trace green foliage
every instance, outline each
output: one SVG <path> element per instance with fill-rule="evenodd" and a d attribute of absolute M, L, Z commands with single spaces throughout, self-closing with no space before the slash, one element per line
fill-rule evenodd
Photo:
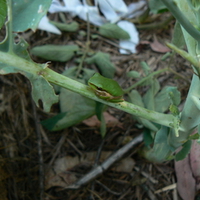
<path fill-rule="evenodd" d="M 192 145 L 192 141 L 190 140 L 187 141 L 187 142 L 182 145 L 182 149 L 176 154 L 175 159 L 176 161 L 183 160 L 189 153 Z"/>
<path fill-rule="evenodd" d="M 76 45 L 62 45 L 64 46 L 58 45 L 46 45 L 42 46 L 38 46 L 31 49 L 31 53 L 37 56 L 45 59 L 48 60 L 56 61 L 65 62 L 69 60 L 74 56 L 75 52 L 79 50 L 79 47 Z"/>
<path fill-rule="evenodd" d="M 160 85 L 158 81 L 158 80 L 155 79 L 154 81 L 152 78 L 150 85 L 149 83 L 150 87 L 143 97 L 143 102 L 144 100 L 145 107 L 151 110 L 155 110 L 156 106 L 154 101 L 155 97 L 155 96 L 158 92 L 160 89 Z"/>
<path fill-rule="evenodd" d="M 47 82 L 43 77 L 37 76 L 33 76 L 29 75 L 26 77 L 28 77 L 31 83 L 32 87 L 32 95 L 33 99 L 38 107 L 39 107 L 39 100 L 42 100 L 43 104 L 43 107 L 46 112 L 49 112 L 51 107 L 53 104 L 58 102 L 58 97 L 59 96 L 55 95 L 52 85 Z"/>
<path fill-rule="evenodd" d="M 85 119 L 95 114 L 95 103 L 94 101 L 80 95 L 76 93 L 70 91 L 63 88 L 61 88 L 60 95 L 59 94 L 60 100 L 60 107 L 61 113 L 65 113 L 65 115 L 63 115 L 62 119 L 59 120 L 51 130 L 54 131 L 60 130 L 74 125 L 79 123 Z"/>
<path fill-rule="evenodd" d="M 146 128 L 145 128 L 143 132 L 143 134 L 144 142 L 145 146 L 149 148 L 151 144 L 152 145 L 154 141 L 154 140 L 151 134 L 151 130 Z"/>
<path fill-rule="evenodd" d="M 99 120 L 101 123 L 100 128 L 100 132 L 102 137 L 105 137 L 106 133 L 106 125 L 105 118 L 103 114 L 104 110 L 105 112 L 106 106 L 104 104 L 97 102 L 96 103 L 96 115 Z"/>
<path fill-rule="evenodd" d="M 95 114 L 95 102 L 78 94 L 65 89 L 61 89 L 60 96 L 60 105 L 61 113 L 52 118 L 46 120 L 41 123 L 48 129 L 52 131 L 62 130 L 63 129 L 74 125 L 79 123 Z"/>
<path fill-rule="evenodd" d="M 7 14 L 7 7 L 6 0 L 0 0 L 0 6 L 1 4 L 0 9 L 0 29 L 1 29 L 5 22 L 5 21 Z"/>
<path fill-rule="evenodd" d="M 179 111 L 178 107 L 180 103 L 181 99 L 180 92 L 176 89 L 178 88 L 173 87 L 169 87 L 167 90 L 169 97 L 169 98 L 171 102 L 170 108 L 169 109 L 172 114 L 176 116 L 178 116 L 180 112 Z"/>
<path fill-rule="evenodd" d="M 91 57 L 86 59 L 86 62 L 89 64 L 94 64 L 98 66 L 99 70 L 100 70 L 102 75 L 108 78 L 112 78 L 114 77 L 115 69 L 114 65 L 110 62 L 110 55 L 106 53 L 98 52 L 93 56 Z"/>
<path fill-rule="evenodd" d="M 132 90 L 131 93 L 128 94 L 129 100 L 132 103 L 141 107 L 145 107 L 144 103 L 143 102 L 142 98 L 138 91 L 134 90 Z M 151 122 L 150 121 L 140 117 L 137 117 L 133 115 L 134 120 L 135 119 L 141 124 L 145 127 L 153 131 L 157 131 L 158 130 L 155 124 Z"/>
<path fill-rule="evenodd" d="M 139 72 L 135 71 L 131 71 L 126 74 L 128 78 L 129 77 L 134 78 L 139 78 L 141 76 Z"/>
<path fill-rule="evenodd" d="M 172 152 L 174 152 L 175 149 L 171 147 L 168 143 L 168 134 L 170 130 L 168 127 L 166 127 L 162 126 L 158 132 L 157 132 L 154 140 L 154 144 L 152 149 L 145 150 L 144 154 L 145 154 L 148 159 L 154 162 L 158 162 L 159 163 L 165 161 L 166 159 L 170 159 L 170 156 Z"/>
<path fill-rule="evenodd" d="M 73 32 L 77 31 L 79 28 L 79 24 L 77 22 L 73 21 L 73 22 L 69 24 L 56 22 L 52 21 L 49 22 L 54 25 L 59 29 L 62 31 Z"/>
<path fill-rule="evenodd" d="M 166 7 L 161 0 L 150 0 L 149 3 L 149 7 L 152 13 L 156 14 L 159 13 L 166 11 L 168 9 Z"/>
<path fill-rule="evenodd" d="M 108 23 L 103 25 L 99 28 L 99 33 L 103 36 L 110 38 L 119 39 L 129 39 L 130 37 L 128 33 L 121 28 L 115 24 L 112 24 Z"/>
<path fill-rule="evenodd" d="M 181 98 L 180 92 L 178 91 L 176 87 L 168 87 L 167 91 L 169 95 L 170 101 L 171 99 L 171 104 L 174 104 L 172 105 L 178 106 L 180 104 Z"/>
<path fill-rule="evenodd" d="M 147 75 L 151 73 L 151 69 L 150 68 L 146 62 L 143 61 L 140 63 L 145 75 Z"/>
<path fill-rule="evenodd" d="M 54 92 L 52 85 L 41 76 L 38 76 L 38 74 L 33 74 L 11 65 L 6 65 L 2 63 L 0 63 L 0 73 L 3 74 L 16 73 L 20 73 L 24 75 L 29 79 L 32 86 L 32 96 L 37 106 L 39 106 L 39 101 L 40 99 L 43 103 L 43 109 L 47 112 L 49 112 L 51 107 L 54 103 L 58 102 L 58 97 Z M 33 62 L 30 57 L 27 50 L 28 45 L 22 38 L 18 38 L 21 40 L 16 44 L 12 45 L 10 45 L 10 40 L 7 38 L 2 42 L 0 46 L 0 50 L 6 52 L 11 50 L 10 48 L 12 47 L 12 53 L 13 53 L 23 59 L 24 59 L 24 62 L 28 61 L 32 63 L 34 63 Z M 37 64 L 37 66 L 41 69 L 47 67 L 47 65 L 41 65 Z"/>
<path fill-rule="evenodd" d="M 74 92 L 72 92 L 61 87 L 57 87 L 57 89 L 56 89 L 59 94 L 60 113 L 57 115 L 53 117 L 43 121 L 42 124 L 48 129 L 52 131 L 62 130 L 63 129 L 74 125 L 77 124 L 91 116 L 95 114 L 95 109 L 96 105 L 94 101 Z M 76 73 L 77 68 L 73 67 L 63 73 L 63 75 L 70 77 L 74 77 Z M 86 83 L 88 78 L 87 73 L 92 74 L 95 71 L 91 70 L 86 70 L 87 74 L 85 72 L 82 78 L 83 79 L 78 79 L 76 80 L 82 82 Z"/>
<path fill-rule="evenodd" d="M 157 93 L 154 100 L 155 102 L 155 110 L 159 112 L 165 112 L 169 107 L 170 106 L 170 102 L 168 92 L 170 87 L 168 86 L 169 87 L 164 87 L 161 91 Z"/>
<path fill-rule="evenodd" d="M 135 90 L 132 90 L 131 93 L 128 94 L 131 102 L 142 107 L 144 107 L 150 110 L 154 110 L 158 112 L 164 112 L 168 110 L 170 105 L 174 100 L 177 106 L 180 102 L 180 94 L 177 89 L 176 87 L 164 87 L 164 88 L 160 90 L 160 85 L 157 79 L 156 79 L 152 77 L 141 83 L 141 85 L 148 86 L 149 86 L 149 88 L 147 92 L 145 93 L 143 97 Z M 151 73 L 150 68 L 144 63 L 142 63 L 142 65 L 144 72 L 146 75 L 147 76 Z M 145 77 L 140 77 L 140 79 L 143 79 Z M 152 130 L 158 130 L 154 128 L 153 128 Z"/>
<path fill-rule="evenodd" d="M 183 48 L 185 45 L 185 41 L 183 35 L 183 31 L 182 33 L 181 27 L 179 22 L 176 22 L 174 29 L 173 37 L 172 39 L 172 43 L 179 48 Z"/>
<path fill-rule="evenodd" d="M 38 24 L 43 16 L 45 15 L 52 2 L 51 0 L 25 0 L 27 1 L 21 0 L 16 0 L 18 1 L 13 0 L 12 3 L 12 7 L 13 13 L 12 11 L 13 27 L 13 31 L 16 32 L 22 32 L 28 30 L 26 29 L 31 29 L 35 31 L 37 28 Z"/>

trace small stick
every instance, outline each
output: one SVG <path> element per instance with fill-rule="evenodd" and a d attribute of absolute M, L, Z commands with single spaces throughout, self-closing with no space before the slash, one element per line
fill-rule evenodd
<path fill-rule="evenodd" d="M 169 185 L 158 190 L 154 192 L 156 194 L 167 191 L 176 189 L 177 186 L 176 183 L 172 183 L 174 184 Z"/>
<path fill-rule="evenodd" d="M 114 191 L 113 191 L 107 187 L 107 186 L 103 184 L 99 181 L 96 180 L 95 182 L 101 186 L 107 191 L 112 194 L 118 196 L 122 194 Z"/>
<path fill-rule="evenodd" d="M 147 173 L 143 171 L 141 171 L 141 174 L 148 179 L 154 184 L 158 183 L 158 181 L 156 180 Z M 135 166 L 134 169 L 139 172 L 141 170 L 139 168 Z"/>
<path fill-rule="evenodd" d="M 143 138 L 143 136 L 142 134 L 138 136 L 121 148 L 114 153 L 100 165 L 99 165 L 93 169 L 87 174 L 80 179 L 75 183 L 64 188 L 62 189 L 78 189 L 87 183 L 96 178 L 104 172 L 114 163 L 123 157 L 128 151 L 139 143 L 142 142 Z"/>

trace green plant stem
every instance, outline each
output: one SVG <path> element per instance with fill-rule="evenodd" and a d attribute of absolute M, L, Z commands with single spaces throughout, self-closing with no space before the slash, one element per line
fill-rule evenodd
<path fill-rule="evenodd" d="M 22 75 L 23 73 L 23 71 L 32 74 L 37 75 L 41 75 L 42 69 L 41 64 L 36 64 L 38 63 L 31 62 L 20 57 L 14 54 L 9 53 L 0 51 L 0 58 L 1 66 L 3 62 L 5 65 L 5 67 L 0 69 L 0 74 L 7 74 L 8 72 L 6 71 L 8 67 L 6 65 L 10 65 L 11 66 L 16 67 L 16 69 L 22 70 Z"/>
<path fill-rule="evenodd" d="M 9 45 L 8 50 L 9 53 L 13 53 L 13 47 L 14 41 L 12 31 L 13 22 L 12 15 L 12 0 L 8 0 L 7 3 L 8 15 L 8 19 L 6 23 L 6 27 L 8 31 L 7 32 L 7 33 L 5 40 L 8 36 Z"/>
<path fill-rule="evenodd" d="M 187 79 L 189 78 L 185 77 L 179 73 L 174 70 L 170 68 L 168 68 L 169 72 L 170 72 L 177 76 L 178 77 L 179 77 L 189 83 L 190 83 L 190 80 Z"/>
<path fill-rule="evenodd" d="M 76 76 L 77 74 L 77 78 L 78 77 L 82 69 L 83 65 L 83 63 L 86 57 L 88 52 L 89 52 L 90 46 L 90 29 L 89 16 L 87 12 L 87 34 L 86 49 L 84 50 L 83 57 L 82 55 L 81 60 L 78 66 Z"/>
<path fill-rule="evenodd" d="M 169 71 L 169 68 L 165 68 L 160 70 L 159 70 L 152 73 L 142 79 L 128 88 L 124 90 L 123 89 L 124 93 L 127 93 L 138 86 L 142 84 L 149 79 L 159 74 L 164 72 Z"/>
<path fill-rule="evenodd" d="M 189 136 L 192 132 L 200 123 L 200 107 L 199 100 L 200 82 L 200 77 L 194 74 L 192 78 L 191 84 L 183 109 L 181 113 L 180 124 L 180 129 L 184 131 L 180 131 L 180 136 L 179 138 L 175 138 L 173 134 L 170 134 L 169 142 L 174 146 L 177 147 L 185 141 L 187 141 L 187 140 Z M 186 44 L 188 51 L 188 53 L 177 48 L 177 47 L 173 48 L 173 49 L 192 64 L 194 68 L 197 72 L 198 73 L 200 66 L 198 57 L 198 53 L 199 43 L 200 37 L 194 39 L 192 34 L 190 34 L 186 28 L 187 27 L 182 27 L 183 36 L 184 36 Z M 197 18 L 194 14 L 194 10 L 190 8 L 189 1 L 187 0 L 176 0 L 177 4 L 186 17 L 193 23 L 197 22 Z M 194 28 L 191 23 L 192 28 L 194 29 Z"/>
<path fill-rule="evenodd" d="M 198 74 L 199 76 L 200 74 L 200 65 L 199 61 L 198 61 L 190 54 L 185 51 L 184 51 L 180 49 L 174 45 L 170 43 L 166 43 L 167 46 L 172 49 L 177 53 L 190 62 L 196 70 L 196 71 Z"/>
<path fill-rule="evenodd" d="M 77 92 L 82 95 L 89 98 L 94 100 L 119 109 L 131 114 L 156 122 L 166 126 L 171 127 L 170 123 L 174 120 L 175 120 L 174 116 L 169 114 L 164 114 L 153 111 L 148 110 L 144 108 L 137 106 L 128 102 L 116 103 L 112 103 L 101 99 L 96 96 L 92 90 L 90 90 L 90 87 L 68 78 L 57 73 L 48 68 L 47 67 L 44 71 L 47 73 L 43 73 L 43 77 L 50 82 L 61 86 L 67 89 Z"/>
<path fill-rule="evenodd" d="M 89 46 L 90 45 L 87 41 L 86 43 L 86 49 L 85 49 L 80 61 L 80 62 L 77 68 L 76 76 L 78 77 L 82 69 L 84 60 L 85 60 L 86 56 L 88 52 Z"/>
<path fill-rule="evenodd" d="M 148 110 L 125 101 L 121 103 L 112 103 L 101 99 L 96 96 L 92 90 L 90 90 L 90 87 L 76 81 L 67 77 L 57 73 L 47 67 L 42 69 L 41 65 L 31 62 L 17 56 L 18 55 L 9 54 L 4 52 L 0 52 L 0 62 L 4 63 L 11 66 L 15 67 L 20 70 L 23 75 L 24 73 L 22 72 L 26 72 L 31 74 L 40 76 L 44 77 L 47 81 L 55 84 L 72 91 L 80 94 L 86 97 L 102 103 L 112 107 L 114 107 L 121 110 L 139 117 L 141 117 L 159 124 L 173 128 L 173 125 L 176 120 L 176 119 L 173 115 L 169 114 L 164 114 L 153 111 Z M 0 74 L 5 74 L 9 72 L 6 72 L 7 67 L 6 66 L 0 70 Z"/>
<path fill-rule="evenodd" d="M 200 41 L 200 33 L 189 21 L 185 16 L 180 10 L 176 4 L 173 0 L 161 0 L 166 6 L 172 14 L 184 28 L 192 37 L 198 41 Z"/>
<path fill-rule="evenodd" d="M 121 103 L 112 103 L 101 99 L 96 96 L 92 90 L 90 90 L 90 87 L 75 81 L 59 74 L 47 68 L 47 69 L 43 70 L 48 73 L 43 73 L 44 78 L 50 82 L 61 86 L 67 89 L 69 89 L 78 93 L 86 97 L 102 103 L 115 108 L 122 110 L 126 112 L 149 120 L 169 127 L 172 127 L 171 122 L 172 124 L 175 119 L 174 115 L 168 114 L 164 114 L 153 111 L 148 110 L 125 101 Z"/>

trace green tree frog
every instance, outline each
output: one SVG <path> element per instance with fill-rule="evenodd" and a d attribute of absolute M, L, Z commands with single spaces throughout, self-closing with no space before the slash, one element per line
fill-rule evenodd
<path fill-rule="evenodd" d="M 123 96 L 123 91 L 122 89 L 116 81 L 102 76 L 98 73 L 96 73 L 89 79 L 88 84 L 94 91 L 96 95 L 97 96 L 102 99 L 112 102 L 116 103 L 118 102 L 122 102 L 124 101 Z"/>

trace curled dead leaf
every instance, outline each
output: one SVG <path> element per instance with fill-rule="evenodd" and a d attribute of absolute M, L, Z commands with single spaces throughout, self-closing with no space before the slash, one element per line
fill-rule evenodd
<path fill-rule="evenodd" d="M 179 194 L 183 200 L 194 200 L 195 195 L 196 191 L 196 182 L 193 176 L 190 164 L 190 159 L 188 155 L 185 159 L 179 161 L 175 161 L 175 168 L 177 179 L 177 187 Z"/>

